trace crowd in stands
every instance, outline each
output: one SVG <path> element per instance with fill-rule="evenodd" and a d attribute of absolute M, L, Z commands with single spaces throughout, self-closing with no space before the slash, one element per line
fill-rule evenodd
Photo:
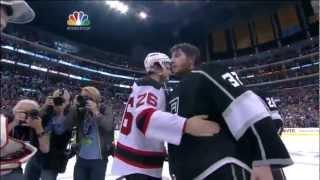
<path fill-rule="evenodd" d="M 281 91 L 276 94 L 280 100 L 278 104 L 281 114 L 284 119 L 284 123 L 285 127 L 295 128 L 304 127 L 319 127 L 319 86 L 312 86 L 310 87 L 304 87 Z"/>
<path fill-rule="evenodd" d="M 264 59 L 260 59 L 259 65 L 253 65 L 256 63 L 253 61 L 249 61 L 246 63 L 244 63 L 240 66 L 229 66 L 230 69 L 237 72 L 241 80 L 246 84 L 257 84 L 261 83 L 272 82 L 280 80 L 293 80 L 297 78 L 304 82 L 308 77 L 310 80 L 310 76 L 316 76 L 317 73 L 319 73 L 319 54 L 318 52 L 319 44 L 313 44 L 308 48 L 312 49 L 296 49 L 296 51 L 292 51 L 295 53 L 289 53 L 291 56 L 285 55 L 281 58 L 272 57 L 271 59 L 277 59 L 277 61 L 268 62 L 268 61 Z M 262 66 L 261 62 L 265 62 Z"/>
<path fill-rule="evenodd" d="M 44 103 L 46 96 L 55 89 L 64 87 L 69 90 L 72 95 L 79 93 L 81 87 L 86 85 L 77 80 L 49 77 L 43 73 L 39 73 L 15 70 L 9 70 L 1 72 L 1 80 L 2 84 L 1 89 L 1 113 L 5 112 L 11 109 L 18 100 L 28 97 L 36 100 L 41 103 Z M 284 119 L 285 127 L 317 127 L 319 124 L 319 108 L 318 101 L 319 97 L 318 90 L 319 90 L 318 86 L 314 86 L 307 88 L 296 88 L 289 90 L 282 90 L 273 94 L 280 100 L 278 104 L 281 114 Z M 129 91 L 123 91 L 110 86 L 99 86 L 101 92 L 103 96 L 103 103 L 110 103 L 112 106 L 114 117 L 114 124 L 115 128 L 119 128 L 119 126 Z"/>
<path fill-rule="evenodd" d="M 45 101 L 46 97 L 55 90 L 59 88 L 65 88 L 71 93 L 71 97 L 73 97 L 80 92 L 81 88 L 86 85 L 77 80 L 66 79 L 62 78 L 53 77 L 49 77 L 42 73 L 37 73 L 33 71 L 28 71 L 14 70 L 10 70 L 2 71 L 1 74 L 1 113 L 8 113 L 17 102 L 22 99 L 30 98 L 39 102 L 41 106 Z M 124 108 L 124 103 L 126 99 L 126 93 L 117 93 L 112 90 L 108 86 L 104 86 L 95 85 L 98 86 L 103 98 L 102 99 L 102 104 L 106 103 L 111 104 L 114 116 L 114 126 L 118 128 L 121 118 L 122 112 Z"/>
<path fill-rule="evenodd" d="M 231 69 L 236 71 L 241 70 L 248 68 L 258 67 L 264 65 L 290 59 L 299 57 L 315 53 L 319 51 L 319 37 L 317 36 L 312 39 L 308 39 L 301 41 L 295 43 L 290 46 L 286 46 L 272 50 L 264 51 L 254 55 L 252 54 L 248 56 L 242 56 L 237 58 L 222 60 L 217 61 L 219 62 L 228 65 Z"/>

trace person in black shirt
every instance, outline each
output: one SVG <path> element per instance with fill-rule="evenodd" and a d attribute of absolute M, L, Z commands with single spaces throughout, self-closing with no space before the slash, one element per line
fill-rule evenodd
<path fill-rule="evenodd" d="M 213 119 L 221 126 L 221 131 L 216 136 L 206 138 L 192 137 L 186 134 L 183 137 L 180 146 L 169 144 L 169 159 L 170 173 L 174 175 L 178 180 L 199 179 L 220 179 L 227 180 L 236 179 L 269 180 L 273 179 L 271 171 L 271 167 L 285 167 L 293 163 L 286 148 L 278 135 L 275 127 L 272 121 L 270 111 L 261 98 L 249 89 L 245 88 L 235 72 L 231 72 L 224 66 L 211 63 L 204 64 L 195 70 L 195 64 L 200 60 L 200 54 L 199 49 L 190 44 L 183 43 L 176 45 L 171 49 L 171 53 L 173 62 L 173 73 L 178 77 L 180 81 L 178 85 L 171 94 L 169 100 L 169 108 L 171 112 L 187 118 L 197 114 L 209 114 L 209 119 Z"/>
<path fill-rule="evenodd" d="M 41 115 L 43 122 L 42 121 L 46 133 L 50 135 L 50 151 L 46 153 L 39 151 L 37 153 L 27 164 L 25 171 L 26 180 L 39 180 L 41 176 L 41 180 L 55 180 L 59 173 L 64 173 L 68 160 L 66 149 L 69 141 L 71 137 L 71 130 L 65 131 L 63 125 L 66 116 L 69 110 L 70 98 L 69 92 L 65 89 L 59 89 L 54 91 L 53 95 L 47 97 L 46 101 L 41 110 Z M 32 139 L 32 144 L 38 145 L 36 139 Z"/>

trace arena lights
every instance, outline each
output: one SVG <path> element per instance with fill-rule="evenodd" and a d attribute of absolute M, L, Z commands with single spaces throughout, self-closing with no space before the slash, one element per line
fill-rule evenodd
<path fill-rule="evenodd" d="M 17 65 L 25 67 L 29 67 L 30 65 L 29 64 L 25 64 L 23 63 L 17 62 Z"/>
<path fill-rule="evenodd" d="M 255 75 L 247 75 L 246 78 L 251 78 L 255 77 Z"/>
<path fill-rule="evenodd" d="M 127 5 L 124 3 L 120 1 L 118 1 L 108 0 L 104 2 L 112 9 L 114 9 L 118 11 L 123 14 L 126 14 L 127 13 L 129 9 L 128 5 Z"/>
<path fill-rule="evenodd" d="M 139 16 L 141 19 L 145 19 L 149 16 L 143 11 L 142 10 L 139 14 Z"/>
<path fill-rule="evenodd" d="M 15 64 L 15 62 L 10 60 L 5 59 L 1 59 L 1 62 L 3 62 L 11 64 Z"/>
<path fill-rule="evenodd" d="M 58 74 L 58 72 L 53 70 L 49 70 L 50 73 L 54 74 Z"/>
<path fill-rule="evenodd" d="M 26 88 L 22 88 L 22 91 L 34 92 L 38 92 L 34 89 Z"/>
<path fill-rule="evenodd" d="M 21 63 L 22 62 L 17 62 L 5 59 L 1 59 L 1 63 L 2 62 L 10 64 L 14 64 L 28 68 L 35 70 L 41 71 L 44 72 L 48 72 L 53 74 L 57 74 L 67 77 L 79 80 L 87 81 L 91 81 L 91 79 L 83 77 L 65 73 L 53 70 L 49 70 L 49 69 L 33 65 Z"/>
<path fill-rule="evenodd" d="M 2 44 L 1 48 L 2 48 L 18 52 L 22 54 L 24 54 L 40 58 L 46 60 L 65 65 L 66 66 L 72 67 L 74 68 L 83 70 L 95 73 L 100 74 L 107 76 L 116 78 L 120 78 L 124 79 L 133 80 L 137 79 L 136 77 L 128 76 L 117 74 L 110 73 L 102 71 L 100 71 L 90 68 L 87 67 L 74 64 L 71 63 L 66 61 L 60 60 L 54 58 L 50 58 L 47 56 L 42 55 L 25 50 L 24 49 L 14 48 L 11 46 L 3 46 Z M 1 62 L 3 62 L 11 64 L 16 64 L 14 63 L 16 62 L 5 59 L 1 59 Z M 174 80 L 170 80 L 169 83 L 179 83 L 179 81 Z M 36 70 L 38 70 L 37 68 Z"/>
<path fill-rule="evenodd" d="M 121 84 L 113 84 L 113 86 L 117 87 L 130 89 L 131 87 L 132 86 Z"/>
<path fill-rule="evenodd" d="M 49 70 L 46 68 L 38 67 L 40 66 L 31 65 L 30 68 L 36 70 L 46 72 Z"/>

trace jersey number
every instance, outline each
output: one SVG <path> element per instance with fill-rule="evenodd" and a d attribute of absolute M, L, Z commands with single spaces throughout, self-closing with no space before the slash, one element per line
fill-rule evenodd
<path fill-rule="evenodd" d="M 121 129 L 120 132 L 125 135 L 128 135 L 131 131 L 133 119 L 133 117 L 132 113 L 127 111 L 129 104 L 127 104 L 124 115 L 122 121 Z M 138 100 L 136 105 L 135 108 L 137 108 L 140 106 L 145 104 L 146 103 L 151 106 L 157 107 L 157 101 L 158 97 L 151 93 L 143 93 L 145 94 L 138 95 Z"/>
<path fill-rule="evenodd" d="M 228 80 L 231 84 L 232 86 L 237 87 L 241 85 L 243 85 L 243 84 L 240 80 L 237 74 L 235 73 L 237 72 L 233 72 L 229 73 L 230 72 L 223 74 L 222 77 L 224 80 Z"/>
<path fill-rule="evenodd" d="M 273 98 L 272 97 L 270 98 L 271 97 L 266 97 L 266 99 L 267 103 L 270 108 L 276 108 L 277 107 L 275 102 Z"/>

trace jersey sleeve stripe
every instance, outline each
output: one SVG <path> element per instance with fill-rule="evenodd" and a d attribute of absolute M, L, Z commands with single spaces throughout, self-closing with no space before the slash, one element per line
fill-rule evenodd
<path fill-rule="evenodd" d="M 149 108 L 144 110 L 137 116 L 136 120 L 137 126 L 140 131 L 145 135 L 146 131 L 148 127 L 149 122 L 152 115 L 152 114 L 157 110 L 153 108 Z"/>
<path fill-rule="evenodd" d="M 229 92 L 218 82 L 211 76 L 205 72 L 204 71 L 196 70 L 197 71 L 192 71 L 192 73 L 195 73 L 200 74 L 204 76 L 208 79 L 223 92 L 229 97 L 232 101 L 235 100 L 234 96 Z"/>
<path fill-rule="evenodd" d="M 271 118 L 274 120 L 282 120 L 282 118 L 280 114 L 279 115 L 279 111 L 275 110 L 276 111 L 271 111 Z"/>
<path fill-rule="evenodd" d="M 138 162 L 128 159 L 124 157 L 119 154 L 115 154 L 115 157 L 120 160 L 126 163 L 139 168 L 148 169 L 160 168 L 162 167 L 162 163 L 157 164 L 153 165 L 155 164 L 151 165 L 145 163 L 147 162 L 142 161 L 144 162 Z"/>
<path fill-rule="evenodd" d="M 252 166 L 264 166 L 277 165 L 281 165 L 285 166 L 292 165 L 294 163 L 291 158 L 285 158 L 281 159 L 273 159 L 261 160 L 253 161 Z"/>
<path fill-rule="evenodd" d="M 262 160 L 266 160 L 267 159 L 266 156 L 265 150 L 261 140 L 261 138 L 259 134 L 256 130 L 253 124 L 251 127 L 251 128 L 253 132 L 257 139 L 261 154 Z"/>
<path fill-rule="evenodd" d="M 115 157 L 120 160 L 124 162 L 133 166 L 146 169 L 153 168 L 161 168 L 163 164 L 164 160 L 166 156 L 166 152 L 157 152 L 145 151 L 129 147 L 120 143 L 117 143 L 117 147 L 115 153 Z"/>
<path fill-rule="evenodd" d="M 146 151 L 133 148 L 122 144 L 118 142 L 116 145 L 117 148 L 123 149 L 127 151 L 129 151 L 137 155 L 146 156 L 166 156 L 166 152 L 160 152 Z"/>
<path fill-rule="evenodd" d="M 245 92 L 235 99 L 226 109 L 222 114 L 233 136 L 238 140 L 240 139 L 245 132 L 250 126 L 256 122 L 261 120 L 271 115 L 270 114 L 270 113 L 262 101 L 260 97 L 259 97 L 251 91 L 250 90 Z"/>

